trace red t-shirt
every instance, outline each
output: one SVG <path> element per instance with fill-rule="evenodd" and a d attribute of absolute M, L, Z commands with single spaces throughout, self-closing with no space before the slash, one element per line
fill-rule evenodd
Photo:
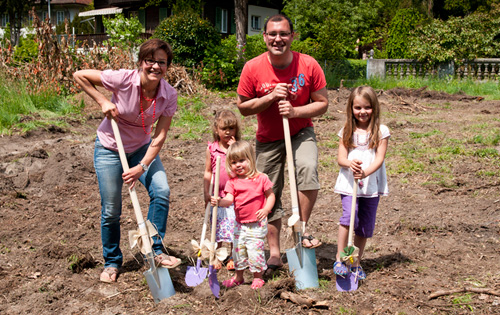
<path fill-rule="evenodd" d="M 267 175 L 260 173 L 258 175 L 250 179 L 230 178 L 225 187 L 225 192 L 234 195 L 234 207 L 237 223 L 248 223 L 257 222 L 256 212 L 264 207 L 266 200 L 265 192 L 273 186 Z"/>
<path fill-rule="evenodd" d="M 311 102 L 310 97 L 311 93 L 326 87 L 326 80 L 322 69 L 315 59 L 307 55 L 296 52 L 293 52 L 293 61 L 286 69 L 278 69 L 272 66 L 268 59 L 268 53 L 266 52 L 254 58 L 245 64 L 240 77 L 237 93 L 245 97 L 252 98 L 261 97 L 271 93 L 277 83 L 288 83 L 293 85 L 290 93 L 289 100 L 294 107 L 305 105 Z M 284 139 L 284 135 L 282 117 L 279 113 L 277 101 L 265 110 L 257 114 L 258 123 L 257 138 L 258 142 L 271 142 Z M 292 136 L 299 132 L 303 128 L 313 126 L 310 118 L 294 118 L 289 120 L 290 132 Z"/>

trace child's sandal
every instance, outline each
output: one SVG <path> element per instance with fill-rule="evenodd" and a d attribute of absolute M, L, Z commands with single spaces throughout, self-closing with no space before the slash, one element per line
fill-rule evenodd
<path fill-rule="evenodd" d="M 360 266 L 356 267 L 351 267 L 351 272 L 356 275 L 356 277 L 360 280 L 365 280 L 367 276 L 362 267 Z"/>
<path fill-rule="evenodd" d="M 347 267 L 343 262 L 337 261 L 336 261 L 333 266 L 333 270 L 336 275 L 343 277 L 347 276 L 349 271 Z"/>
<path fill-rule="evenodd" d="M 265 283 L 265 281 L 261 278 L 254 278 L 253 282 L 252 280 L 251 288 L 255 290 L 256 289 L 260 289 Z"/>
<path fill-rule="evenodd" d="M 244 282 L 243 281 L 239 282 L 240 281 L 236 281 L 236 277 L 232 277 L 231 279 L 223 281 L 222 284 L 224 286 L 228 288 L 232 288 L 236 286 L 240 285 Z"/>

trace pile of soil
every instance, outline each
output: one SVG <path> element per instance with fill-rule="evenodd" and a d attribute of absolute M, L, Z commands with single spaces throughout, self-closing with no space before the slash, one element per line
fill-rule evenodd
<path fill-rule="evenodd" d="M 437 184 L 424 185 L 433 174 L 421 172 L 414 176 L 398 173 L 389 175 L 390 197 L 380 199 L 375 236 L 368 241 L 363 264 L 368 277 L 354 293 L 337 293 L 332 266 L 337 248 L 338 219 L 341 213 L 340 197 L 332 192 L 338 172 L 336 157 L 335 135 L 344 123 L 348 89 L 329 90 L 329 108 L 326 114 L 314 120 L 320 146 L 320 179 L 322 186 L 309 226 L 310 231 L 324 243 L 316 251 L 320 288 L 296 292 L 286 267 L 257 292 L 250 289 L 251 275 L 246 274 L 246 284 L 229 290 L 222 288 L 220 299 L 215 299 L 206 281 L 197 287 L 188 287 L 184 281 L 187 266 L 192 265 L 194 256 L 189 241 L 199 238 L 204 212 L 202 181 L 206 144 L 211 138 L 210 129 L 197 140 L 182 140 L 183 127 L 173 128 L 160 155 L 166 169 L 171 189 L 171 204 L 165 243 L 169 253 L 183 259 L 184 265 L 170 271 L 177 294 L 155 305 L 142 273 L 147 269 L 137 249 L 130 249 L 127 243 L 127 231 L 137 228 L 127 190 L 123 189 L 122 242 L 124 266 L 116 285 L 98 282 L 103 263 L 100 236 L 100 201 L 93 161 L 95 131 L 101 119 L 97 106 L 88 99 L 84 120 L 67 118 L 70 128 L 55 127 L 0 138 L 0 312 L 6 314 L 224 314 L 228 313 L 313 314 L 498 314 L 500 299 L 500 180 L 498 175 L 479 179 L 477 175 L 482 166 L 474 157 L 464 156 L 449 166 L 455 182 L 453 188 Z M 389 126 L 393 135 L 389 143 L 389 150 L 412 140 L 408 134 L 437 130 L 445 134 L 458 132 L 458 126 L 471 125 L 487 120 L 499 126 L 500 102 L 463 95 L 451 95 L 425 90 L 394 89 L 389 91 L 378 91 L 383 110 L 382 121 Z M 211 119 L 213 111 L 225 107 L 236 110 L 235 99 L 220 99 L 208 96 L 207 118 Z M 147 194 L 142 186 L 137 189 L 144 213 L 148 203 Z M 292 238 L 283 230 L 282 250 L 292 247 Z M 245 131 L 255 129 L 255 120 L 244 118 Z M 219 281 L 230 278 L 231 273 L 224 269 L 218 275 Z M 396 154 L 386 158 L 387 165 L 396 158 Z M 283 204 L 290 205 L 286 191 Z"/>

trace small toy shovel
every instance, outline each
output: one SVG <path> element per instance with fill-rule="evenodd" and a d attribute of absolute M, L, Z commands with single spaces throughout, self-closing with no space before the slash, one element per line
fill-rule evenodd
<path fill-rule="evenodd" d="M 199 244 L 194 240 L 191 241 L 194 250 L 197 251 L 197 261 L 196 266 L 188 266 L 185 278 L 185 281 L 188 286 L 193 287 L 198 285 L 202 283 L 207 276 L 208 270 L 209 269 L 201 267 L 202 261 L 202 249 L 205 239 L 206 230 L 208 222 L 210 211 L 210 201 L 206 207 L 200 242 Z M 209 193 L 211 193 L 213 188 L 213 176 L 209 188 Z"/>
<path fill-rule="evenodd" d="M 350 267 L 358 260 L 359 254 L 359 248 L 353 245 L 354 233 L 355 214 L 357 197 L 358 180 L 356 178 L 354 181 L 351 207 L 350 222 L 348 238 L 348 244 L 340 255 L 340 260 L 347 265 L 349 271 L 347 276 L 343 277 L 338 275 L 336 277 L 336 284 L 337 290 L 342 292 L 346 291 L 348 292 L 357 290 L 358 284 L 357 274 L 351 272 Z"/>

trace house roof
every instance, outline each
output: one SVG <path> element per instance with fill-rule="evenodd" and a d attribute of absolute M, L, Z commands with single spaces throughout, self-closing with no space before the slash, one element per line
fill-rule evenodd
<path fill-rule="evenodd" d="M 104 15 L 108 15 L 120 13 L 124 10 L 122 8 L 114 7 L 110 8 L 108 8 L 92 10 L 81 12 L 78 14 L 80 17 L 91 16 Z"/>
<path fill-rule="evenodd" d="M 88 5 L 92 3 L 92 0 L 50 0 L 51 5 L 66 4 L 77 4 Z"/>

